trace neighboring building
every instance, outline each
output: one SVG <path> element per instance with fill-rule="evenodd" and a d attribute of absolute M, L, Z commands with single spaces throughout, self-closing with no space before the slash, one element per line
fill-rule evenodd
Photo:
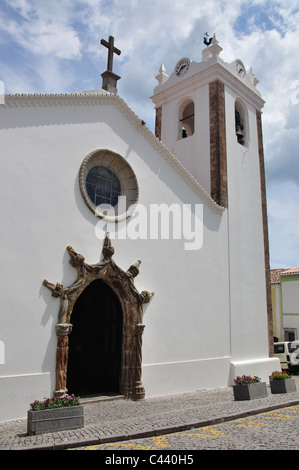
<path fill-rule="evenodd" d="M 283 324 L 284 336 L 284 340 L 289 341 L 293 341 L 299 339 L 298 333 L 299 331 L 299 266 L 283 271 L 280 275 L 281 286 L 282 306 Z"/>
<path fill-rule="evenodd" d="M 274 341 L 293 341 L 299 339 L 298 333 L 299 331 L 299 266 L 289 269 L 279 269 L 271 270 L 272 309 L 273 317 L 273 325 Z"/>
<path fill-rule="evenodd" d="M 152 98 L 156 108 L 156 137 L 116 93 L 117 77 L 109 70 L 103 74 L 103 89 L 73 94 L 53 95 L 8 95 L 0 109 L 0 130 L 1 152 L 0 166 L 1 242 L 0 249 L 2 276 L 1 285 L 0 341 L 3 347 L 0 362 L 0 421 L 25 416 L 30 402 L 48 396 L 74 392 L 83 395 L 116 392 L 133 399 L 231 385 L 236 374 L 256 374 L 267 382 L 271 372 L 279 367 L 279 361 L 271 357 L 272 335 L 271 298 L 261 118 L 264 103 L 256 87 L 257 81 L 252 71 L 248 75 L 240 59 L 227 64 L 218 56 L 222 49 L 214 36 L 212 44 L 203 51 L 201 63 L 181 58 L 168 78 L 162 66 Z M 97 206 L 109 202 L 109 207 Z"/>
<path fill-rule="evenodd" d="M 285 269 L 272 269 L 271 272 L 271 294 L 272 306 L 273 328 L 273 332 L 274 342 L 280 341 L 284 341 L 283 328 L 282 303 L 281 298 L 281 294 L 280 273 Z"/>

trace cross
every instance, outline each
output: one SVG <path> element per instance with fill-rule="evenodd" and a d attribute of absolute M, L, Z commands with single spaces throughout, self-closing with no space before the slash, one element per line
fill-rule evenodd
<path fill-rule="evenodd" d="M 121 51 L 115 47 L 114 46 L 114 37 L 110 36 L 109 37 L 109 42 L 108 42 L 103 39 L 101 40 L 101 44 L 108 48 L 108 57 L 107 70 L 111 72 L 113 71 L 113 54 L 115 53 L 118 55 L 122 54 L 121 53 Z"/>

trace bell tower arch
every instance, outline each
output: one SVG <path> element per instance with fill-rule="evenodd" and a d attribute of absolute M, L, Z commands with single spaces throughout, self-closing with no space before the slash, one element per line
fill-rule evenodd
<path fill-rule="evenodd" d="M 246 106 L 243 101 L 237 98 L 235 102 L 235 129 L 237 141 L 240 144 L 248 148 L 250 138 L 249 133 L 248 113 Z"/>
<path fill-rule="evenodd" d="M 192 136 L 194 134 L 195 124 L 195 118 L 194 103 L 192 99 L 186 98 L 180 105 L 178 111 L 178 140 Z"/>
<path fill-rule="evenodd" d="M 226 157 L 225 152 L 226 144 L 224 96 L 220 86 L 216 85 L 211 89 L 211 83 L 219 81 L 219 74 L 215 73 L 215 63 L 222 48 L 218 44 L 215 36 L 208 49 L 213 61 L 209 61 L 210 57 L 204 52 L 202 62 L 198 63 L 186 57 L 179 60 L 170 76 L 166 75 L 165 66 L 161 66 L 159 75 L 155 76 L 160 84 L 154 89 L 154 93 L 151 98 L 155 105 L 156 113 L 156 135 L 200 184 L 213 197 L 217 194 L 216 202 L 226 207 L 226 195 L 220 197 L 218 193 L 223 191 L 223 182 L 227 176 L 222 174 L 226 165 Z M 221 166 L 221 176 L 219 171 Z"/>

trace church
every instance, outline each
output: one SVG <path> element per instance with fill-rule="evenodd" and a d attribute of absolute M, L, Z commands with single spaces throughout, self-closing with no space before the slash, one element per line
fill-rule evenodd
<path fill-rule="evenodd" d="M 102 89 L 65 94 L 8 94 L 0 106 L 1 176 L 1 249 L 0 421 L 25 417 L 31 401 L 73 393 L 81 397 L 114 394 L 135 400 L 202 389 L 231 386 L 236 375 L 256 375 L 268 382 L 269 375 L 281 365 L 273 356 L 273 342 L 267 217 L 261 116 L 264 104 L 252 69 L 247 72 L 240 58 L 228 63 L 221 58 L 222 49 L 215 35 L 204 47 L 199 63 L 187 57 L 180 58 L 168 75 L 162 64 L 151 99 L 156 118 L 155 136 L 118 94 L 117 83 L 120 78 L 113 71 L 113 57 L 121 52 L 114 46 L 114 37 L 101 43 L 108 48 L 108 66 L 102 77 Z"/>

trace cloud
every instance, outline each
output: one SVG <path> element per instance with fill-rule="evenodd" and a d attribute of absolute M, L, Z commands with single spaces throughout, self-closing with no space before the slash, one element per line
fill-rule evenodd
<path fill-rule="evenodd" d="M 14 0 L 9 2 L 9 8 L 2 12 L 0 19 L 2 32 L 7 33 L 20 46 L 32 54 L 47 56 L 54 56 L 59 59 L 71 59 L 78 58 L 81 52 L 81 45 L 76 30 L 69 24 L 69 15 L 65 15 L 67 2 L 63 2 L 65 7 L 61 8 L 56 0 L 49 2 L 38 2 L 26 0 Z M 10 17 L 9 12 L 14 8 L 14 15 Z"/>
<path fill-rule="evenodd" d="M 34 54 L 54 56 L 59 59 L 70 59 L 79 58 L 81 51 L 80 41 L 76 33 L 71 29 L 64 25 L 45 22 L 44 20 L 37 20 L 29 27 L 27 23 L 23 30 L 23 31 L 18 30 L 15 37 L 18 39 L 19 44 Z"/>

